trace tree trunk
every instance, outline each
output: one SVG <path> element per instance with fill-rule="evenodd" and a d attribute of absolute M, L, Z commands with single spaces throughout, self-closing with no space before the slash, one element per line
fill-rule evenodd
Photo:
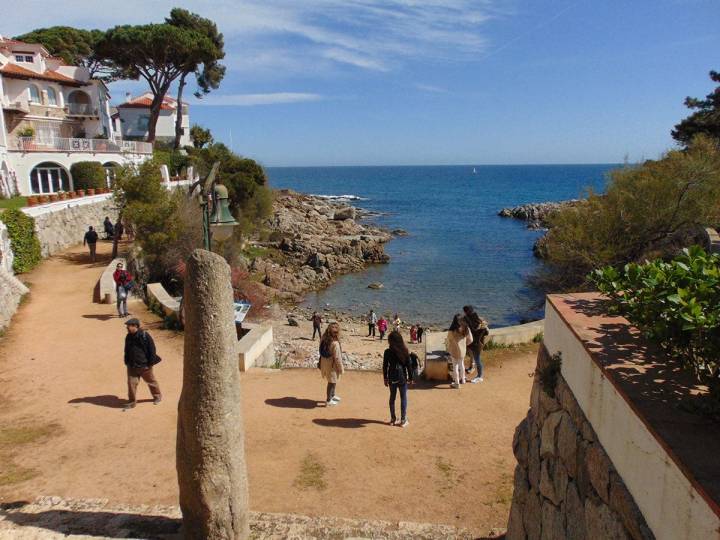
<path fill-rule="evenodd" d="M 156 136 L 156 127 L 161 109 L 162 103 L 166 92 L 163 93 L 155 94 L 150 108 L 150 116 L 149 120 L 147 142 L 154 143 Z"/>
<path fill-rule="evenodd" d="M 183 383 L 178 409 L 176 457 L 180 502 L 183 518 L 183 537 L 187 539 L 245 539 L 249 537 L 248 485 L 245 458 L 239 373 L 236 349 L 237 337 L 234 322 L 234 309 L 229 267 L 222 257 L 204 250 L 195 250 L 188 260 L 184 291 L 185 329 Z"/>
<path fill-rule="evenodd" d="M 180 145 L 180 141 L 182 134 L 182 117 L 183 119 L 182 97 L 185 84 L 185 79 L 187 74 L 183 73 L 183 74 L 180 78 L 178 87 L 177 98 L 176 120 L 175 125 L 175 133 L 174 148 L 179 149 Z"/>

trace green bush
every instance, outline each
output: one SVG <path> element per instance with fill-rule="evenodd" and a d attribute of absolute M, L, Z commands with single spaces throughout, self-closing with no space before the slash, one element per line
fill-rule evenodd
<path fill-rule="evenodd" d="M 73 181 L 73 185 L 75 189 L 97 189 L 106 187 L 106 171 L 100 162 L 86 161 L 82 161 L 76 163 L 71 166 L 70 171 Z"/>
<path fill-rule="evenodd" d="M 13 267 L 14 273 L 23 273 L 31 270 L 41 262 L 41 249 L 39 241 L 35 233 L 35 224 L 34 219 L 17 209 L 8 209 L 0 214 L 0 220 L 4 222 L 7 227 L 11 243 L 11 247 L 14 255 Z"/>
<path fill-rule="evenodd" d="M 609 297 L 611 312 L 622 314 L 651 340 L 693 372 L 703 382 L 709 386 L 713 397 L 720 402 L 720 255 L 708 254 L 699 246 L 693 246 L 669 262 L 658 260 L 641 264 L 628 264 L 621 270 L 609 267 L 593 272 L 590 277 L 600 291 Z"/>

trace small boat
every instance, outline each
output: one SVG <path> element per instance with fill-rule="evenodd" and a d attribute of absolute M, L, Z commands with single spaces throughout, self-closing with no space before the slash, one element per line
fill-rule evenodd
<path fill-rule="evenodd" d="M 235 315 L 235 323 L 242 323 L 244 320 L 252 305 L 248 302 L 242 301 L 234 301 Z"/>
<path fill-rule="evenodd" d="M 473 169 L 472 173 L 475 174 L 477 174 L 476 168 L 473 168 Z"/>

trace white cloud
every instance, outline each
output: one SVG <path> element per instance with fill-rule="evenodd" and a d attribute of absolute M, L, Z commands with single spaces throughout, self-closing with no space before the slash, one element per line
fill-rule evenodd
<path fill-rule="evenodd" d="M 241 94 L 218 95 L 212 94 L 193 101 L 193 105 L 222 106 L 249 106 L 283 104 L 318 101 L 323 99 L 323 95 L 312 93 L 284 92 L 277 92 L 273 93 Z"/>
<path fill-rule="evenodd" d="M 187 0 L 182 6 L 214 20 L 226 37 L 228 53 L 252 57 L 250 69 L 261 69 L 265 62 L 275 65 L 283 58 L 277 54 L 264 54 L 266 46 L 285 52 L 288 57 L 297 58 L 296 50 L 302 49 L 302 65 L 313 66 L 319 62 L 352 66 L 365 70 L 385 71 L 410 59 L 455 59 L 469 57 L 487 50 L 487 43 L 481 31 L 483 25 L 491 18 L 501 15 L 500 6 L 509 0 L 212 0 Z M 100 2 L 89 3 L 85 0 L 65 0 L 59 11 L 54 0 L 28 0 L 3 12 L 0 33 L 14 35 L 42 26 L 64 24 L 90 28 L 161 21 L 178 2 L 174 0 L 124 0 L 121 11 L 100 8 Z"/>
<path fill-rule="evenodd" d="M 414 85 L 416 89 L 427 92 L 436 93 L 446 93 L 449 91 L 445 88 L 441 87 L 427 84 L 418 83 Z"/>

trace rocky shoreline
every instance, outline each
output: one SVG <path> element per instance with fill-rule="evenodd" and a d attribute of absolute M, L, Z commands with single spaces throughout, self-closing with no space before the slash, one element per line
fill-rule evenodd
<path fill-rule="evenodd" d="M 259 253 L 248 265 L 248 271 L 266 288 L 265 292 L 269 297 L 290 302 L 299 302 L 307 292 L 327 287 L 340 275 L 364 270 L 369 264 L 380 264 L 389 262 L 389 257 L 384 250 L 384 244 L 395 237 L 405 235 L 405 230 L 389 231 L 362 221 L 378 215 L 348 204 L 347 200 L 301 194 L 288 190 L 280 190 L 275 193 L 272 216 L 265 222 L 269 241 L 253 242 L 250 247 Z"/>
<path fill-rule="evenodd" d="M 551 214 L 563 208 L 578 205 L 581 201 L 577 199 L 555 202 L 530 203 L 512 207 L 507 207 L 502 209 L 497 213 L 501 217 L 509 217 L 525 221 L 529 229 L 541 229 L 549 227 L 548 219 Z"/>

